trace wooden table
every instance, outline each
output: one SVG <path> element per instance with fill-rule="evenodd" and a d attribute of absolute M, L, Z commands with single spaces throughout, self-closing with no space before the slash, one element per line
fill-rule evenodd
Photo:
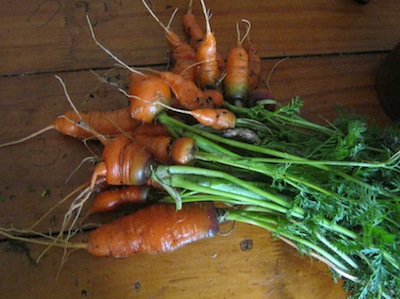
<path fill-rule="evenodd" d="M 125 259 L 95 258 L 83 251 L 72 252 L 59 272 L 63 250 L 53 249 L 45 254 L 37 265 L 34 261 L 44 249 L 40 246 L 19 244 L 2 238 L 0 242 L 0 292 L 2 298 L 297 298 L 346 298 L 340 283 L 333 282 L 329 269 L 323 264 L 300 255 L 264 230 L 247 225 L 237 225 L 231 233 L 191 244 L 173 253 L 153 256 L 138 256 Z M 55 74 L 65 81 L 70 95 L 77 107 L 84 110 L 116 108 L 126 105 L 126 98 L 113 87 L 100 84 L 90 69 L 101 75 L 113 67 L 114 62 L 95 45 L 89 34 L 84 14 L 90 15 L 99 40 L 121 59 L 131 65 L 165 68 L 168 58 L 164 32 L 148 14 L 139 0 L 123 1 L 90 1 L 23 0 L 0 2 L 2 26 L 0 30 L 0 143 L 19 138 L 51 123 L 54 118 L 70 108 Z M 363 6 L 351 0 L 258 1 L 214 0 L 207 3 L 212 13 L 212 27 L 217 37 L 219 50 L 224 56 L 236 40 L 235 22 L 246 17 L 252 24 L 251 38 L 263 59 L 263 79 L 269 81 L 273 96 L 285 104 L 297 94 L 305 101 L 303 116 L 320 123 L 336 118 L 335 104 L 368 117 L 368 121 L 384 125 L 390 121 L 381 108 L 374 87 L 375 73 L 380 62 L 400 40 L 400 4 L 398 0 L 375 1 Z M 83 159 L 98 153 L 91 152 L 79 141 L 50 131 L 25 143 L 0 149 L 0 227 L 27 228 L 63 197 L 86 180 L 94 166 L 87 162 L 77 169 Z M 153 9 L 163 22 L 167 22 L 174 8 L 180 8 L 172 24 L 174 31 L 183 36 L 180 20 L 188 5 L 188 0 L 153 1 Z M 58 231 L 68 203 L 64 203 L 35 227 L 38 232 Z M 253 240 L 253 249 L 242 251 L 239 243 L 245 239 Z M 194 13 L 201 16 L 198 0 L 194 3 Z M 78 242 L 86 238 L 88 234 L 84 233 L 73 239 Z M 278 61 L 287 57 L 275 69 L 271 71 Z"/>

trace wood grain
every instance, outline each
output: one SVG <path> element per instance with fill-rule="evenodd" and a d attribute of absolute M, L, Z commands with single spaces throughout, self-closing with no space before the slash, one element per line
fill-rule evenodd
<path fill-rule="evenodd" d="M 228 236 L 219 235 L 187 246 L 173 253 L 154 256 L 139 256 L 121 260 L 109 258 L 100 259 L 92 257 L 83 250 L 72 252 L 57 277 L 63 250 L 51 249 L 38 264 L 32 263 L 44 247 L 14 243 L 0 237 L 0 290 L 4 298 L 217 298 L 272 298 L 287 299 L 298 298 L 335 299 L 346 298 L 341 281 L 334 283 L 328 267 L 307 257 L 303 257 L 264 230 L 240 223 Z M 117 108 L 127 104 L 126 98 L 113 87 L 102 84 L 88 69 L 95 69 L 98 75 L 107 74 L 115 79 L 119 73 L 125 85 L 127 73 L 120 70 L 109 71 L 115 62 L 93 44 L 86 24 L 85 13 L 90 16 L 99 40 L 123 60 L 132 65 L 165 68 L 169 58 L 163 31 L 148 14 L 139 0 L 87 1 L 24 0 L 0 2 L 1 30 L 0 35 L 0 143 L 19 138 L 46 126 L 70 107 L 55 75 L 59 75 L 65 82 L 72 99 L 78 108 L 84 110 Z M 274 97 L 284 104 L 299 95 L 304 101 L 303 117 L 319 123 L 331 122 L 337 115 L 335 105 L 367 117 L 368 121 L 383 126 L 391 122 L 381 108 L 375 89 L 375 74 L 380 62 L 397 43 L 400 35 L 400 2 L 396 0 L 372 1 L 367 5 L 359 5 L 353 0 L 257 1 L 243 1 L 210 0 L 206 3 L 213 13 L 212 24 L 221 54 L 225 54 L 236 39 L 235 22 L 244 17 L 252 22 L 251 38 L 263 58 L 263 79 L 267 81 Z M 93 169 L 93 163 L 87 162 L 76 170 L 84 158 L 99 156 L 101 149 L 91 141 L 88 149 L 82 142 L 52 131 L 19 145 L 0 149 L 0 227 L 28 228 L 61 199 L 88 179 Z M 180 21 L 189 1 L 172 0 L 152 0 L 153 9 L 163 22 L 167 22 L 175 6 L 180 8 L 171 27 L 183 37 Z M 58 231 L 69 201 L 55 210 L 34 228 L 40 232 Z M 251 238 L 255 246 L 249 251 L 240 250 L 240 241 Z M 194 0 L 194 12 L 201 17 L 199 2 Z M 87 233 L 74 237 L 74 242 L 83 242 Z"/>
<path fill-rule="evenodd" d="M 0 16 L 3 25 L 0 31 L 0 75 L 109 67 L 114 63 L 106 54 L 98 50 L 90 37 L 85 17 L 85 13 L 90 16 L 99 40 L 128 64 L 139 66 L 167 63 L 168 57 L 163 29 L 148 14 L 139 0 L 111 1 L 87 1 L 23 0 L 1 2 Z M 398 41 L 400 34 L 398 19 L 400 12 L 400 2 L 396 0 L 374 1 L 369 5 L 362 6 L 351 0 L 325 0 L 316 2 L 312 0 L 298 1 L 293 0 L 273 1 L 235 1 L 215 0 L 207 3 L 213 14 L 212 26 L 217 38 L 220 51 L 225 55 L 236 39 L 235 23 L 244 17 L 252 23 L 252 39 L 264 58 L 285 56 L 351 52 L 387 51 L 393 48 Z M 170 0 L 153 1 L 153 9 L 163 22 L 167 23 L 174 8 L 180 8 L 173 24 L 173 29 L 183 37 L 180 20 L 187 9 L 188 1 Z M 203 24 L 199 2 L 194 0 L 194 12 Z"/>

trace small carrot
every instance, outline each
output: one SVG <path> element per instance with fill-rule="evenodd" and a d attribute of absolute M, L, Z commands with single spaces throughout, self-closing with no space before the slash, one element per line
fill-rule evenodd
<path fill-rule="evenodd" d="M 108 190 L 102 192 L 98 195 L 95 198 L 90 209 L 89 208 L 88 214 L 98 213 L 110 211 L 114 210 L 117 207 L 125 203 L 133 203 L 142 202 L 146 200 L 148 195 L 149 187 L 145 186 L 128 186 L 120 189 L 116 189 Z"/>
<path fill-rule="evenodd" d="M 236 121 L 236 117 L 234 113 L 227 109 L 219 108 L 213 109 L 198 109 L 190 111 L 192 116 L 203 125 L 211 127 L 215 129 L 222 130 L 231 128 L 235 127 Z"/>
<path fill-rule="evenodd" d="M 96 37 L 92 25 L 88 16 L 86 16 L 92 38 L 97 45 L 113 59 L 122 65 L 122 66 L 133 73 L 130 76 L 130 84 L 129 89 L 130 95 L 130 107 L 131 115 L 133 118 L 142 122 L 151 122 L 155 116 L 163 107 L 159 104 L 161 103 L 169 105 L 171 101 L 171 93 L 168 85 L 161 79 L 155 76 L 146 75 L 128 65 L 121 60 L 99 42 Z"/>
<path fill-rule="evenodd" d="M 181 107 L 185 109 L 191 110 L 205 108 L 212 108 L 222 104 L 220 104 L 222 95 L 218 94 L 215 92 L 213 93 L 209 92 L 205 93 L 200 89 L 199 89 L 195 83 L 177 74 L 170 72 L 157 72 L 157 74 L 169 84 L 174 94 L 176 99 Z"/>
<path fill-rule="evenodd" d="M 131 83 L 129 88 L 130 100 L 130 109 L 132 118 L 140 121 L 149 123 L 152 122 L 155 117 L 163 108 L 163 106 L 159 104 L 169 105 L 171 102 L 171 93 L 169 85 L 162 79 L 157 76 L 152 75 L 148 75 L 142 80 L 135 80 Z"/>
<path fill-rule="evenodd" d="M 163 124 L 151 122 L 152 123 L 143 123 L 138 126 L 132 133 L 133 136 L 137 135 L 141 135 L 156 136 L 170 136 L 170 134 L 168 130 Z"/>
<path fill-rule="evenodd" d="M 129 107 L 125 107 L 120 109 L 105 111 L 85 111 L 79 112 L 79 116 L 75 111 L 68 111 L 54 121 L 53 125 L 56 130 L 64 134 L 78 138 L 88 138 L 93 137 L 93 134 L 80 124 L 85 124 L 97 132 L 103 135 L 115 135 L 124 132 L 129 132 L 136 129 L 141 123 L 131 118 L 129 111 Z"/>
<path fill-rule="evenodd" d="M 170 110 L 180 113 L 190 115 L 194 118 L 201 124 L 218 130 L 222 130 L 229 129 L 235 127 L 236 123 L 236 118 L 235 114 L 231 111 L 227 109 L 223 108 L 209 108 L 189 110 L 184 110 L 169 106 L 163 105 L 165 107 Z"/>
<path fill-rule="evenodd" d="M 143 185 L 150 177 L 152 168 L 156 165 L 155 161 L 150 153 L 141 145 L 135 143 L 128 137 L 124 135 L 119 135 L 106 144 L 103 150 L 102 160 L 103 161 L 97 164 L 92 175 L 90 184 L 92 191 L 99 178 L 104 178 L 109 185 Z"/>
<path fill-rule="evenodd" d="M 171 50 L 171 53 L 173 65 L 171 71 L 174 73 L 179 74 L 191 81 L 195 82 L 196 78 L 195 57 L 195 52 L 193 48 L 188 44 L 180 40 L 179 36 L 175 33 L 173 31 L 169 26 L 165 26 L 151 9 L 145 0 L 142 0 L 143 5 L 144 5 L 151 15 L 162 28 L 164 29 L 168 44 Z"/>
<path fill-rule="evenodd" d="M 169 204 L 155 204 L 101 226 L 95 230 L 89 235 L 86 248 L 89 253 L 95 256 L 111 256 L 119 258 L 131 256 L 138 254 L 153 254 L 171 252 L 182 246 L 200 239 L 214 236 L 218 229 L 218 224 L 216 211 L 212 203 L 204 202 L 202 203 L 192 203 L 184 204 L 181 210 L 177 211 L 175 205 Z"/>
<path fill-rule="evenodd" d="M 97 137 L 101 135 L 111 136 L 119 134 L 122 132 L 130 132 L 140 125 L 140 122 L 131 118 L 128 106 L 126 107 L 114 110 L 102 111 L 79 111 L 75 109 L 66 112 L 54 120 L 52 124 L 42 129 L 23 138 L 5 143 L 0 145 L 0 148 L 21 143 L 50 130 L 55 130 L 63 134 L 77 138 L 83 139 Z"/>
<path fill-rule="evenodd" d="M 196 145 L 195 141 L 193 138 L 187 137 L 181 137 L 176 139 L 173 143 L 171 147 L 171 157 L 172 161 L 176 164 L 183 165 L 188 165 L 193 163 L 195 159 Z"/>
<path fill-rule="evenodd" d="M 218 108 L 222 107 L 224 100 L 224 98 L 221 92 L 216 89 L 205 89 L 204 91 L 203 89 L 203 94 L 205 101 L 209 101 L 213 103 L 213 108 Z"/>
<path fill-rule="evenodd" d="M 192 47 L 196 50 L 202 41 L 204 37 L 204 32 L 197 20 L 195 15 L 192 12 L 192 4 L 193 0 L 190 0 L 189 4 L 188 9 L 182 20 L 185 33 L 190 39 L 190 43 Z"/>
<path fill-rule="evenodd" d="M 171 160 L 169 154 L 169 149 L 171 145 L 171 137 L 167 136 L 151 136 L 142 134 L 138 134 L 133 137 L 134 142 L 145 147 L 154 157 L 158 162 L 165 164 L 170 164 Z"/>
<path fill-rule="evenodd" d="M 214 87 L 220 76 L 220 72 L 218 67 L 217 56 L 217 46 L 216 39 L 214 35 L 211 30 L 210 21 L 210 17 L 207 11 L 206 6 L 203 0 L 201 0 L 201 3 L 206 22 L 206 30 L 205 35 L 196 52 L 196 60 L 199 65 L 197 67 L 197 80 L 202 89 L 209 87 Z"/>
<path fill-rule="evenodd" d="M 261 59 L 257 52 L 257 51 L 250 39 L 250 34 L 248 34 L 247 37 L 248 43 L 246 51 L 247 51 L 248 57 L 248 86 L 249 90 L 253 90 L 253 89 L 257 88 L 260 80 L 261 72 Z M 246 21 L 248 20 L 242 20 L 248 22 L 250 28 L 250 22 Z"/>
<path fill-rule="evenodd" d="M 246 99 L 248 92 L 248 55 L 242 45 L 242 40 L 240 38 L 239 26 L 237 22 L 236 26 L 237 30 L 237 41 L 235 46 L 231 48 L 228 54 L 226 65 L 226 75 L 223 80 L 224 88 L 224 95 L 227 100 L 231 102 L 237 101 L 241 103 Z"/>

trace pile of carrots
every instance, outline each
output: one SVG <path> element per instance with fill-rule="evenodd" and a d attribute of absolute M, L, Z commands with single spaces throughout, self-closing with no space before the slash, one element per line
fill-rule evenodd
<path fill-rule="evenodd" d="M 192 0 L 182 20 L 187 41 L 182 40 L 170 27 L 173 16 L 167 26 L 162 23 L 144 0 L 141 1 L 164 31 L 171 55 L 170 68 L 164 72 L 147 69 L 139 71 L 120 60 L 97 40 L 88 16 L 87 20 L 93 39 L 98 46 L 129 71 L 129 91 L 121 90 L 129 98 L 130 106 L 112 111 L 79 111 L 74 107 L 63 81 L 58 77 L 73 108 L 57 118 L 51 125 L 25 138 L 0 145 L 1 147 L 19 143 L 51 129 L 79 139 L 94 138 L 100 141 L 104 147 L 101 159 L 97 164 L 91 177 L 85 185 L 85 189 L 77 196 L 66 215 L 61 231 L 75 226 L 83 205 L 92 195 L 102 190 L 95 198 L 87 214 L 109 212 L 124 204 L 131 203 L 148 202 L 154 189 L 160 192 L 169 188 L 155 179 L 152 172 L 160 165 L 193 165 L 196 148 L 196 141 L 189 137 L 178 137 L 169 126 L 163 126 L 160 115 L 170 114 L 174 117 L 219 131 L 236 128 L 236 115 L 224 106 L 228 103 L 243 106 L 249 106 L 249 99 L 260 94 L 262 100 L 268 92 L 259 88 L 261 61 L 250 39 L 250 21 L 242 20 L 236 24 L 237 38 L 225 61 L 217 49 L 216 39 L 211 29 L 210 16 L 204 0 L 200 0 L 205 21 L 205 32 L 192 11 Z M 199 239 L 212 236 L 219 230 L 217 212 L 212 202 L 184 204 L 176 201 L 176 204 L 156 203 L 100 227 L 92 232 L 86 244 L 77 245 L 85 248 L 92 254 L 100 256 L 108 255 L 120 257 L 141 253 L 152 253 L 172 251 L 180 246 Z M 66 246 L 67 240 L 59 241 L 51 244 Z M 240 26 L 245 25 L 245 34 L 240 38 Z"/>

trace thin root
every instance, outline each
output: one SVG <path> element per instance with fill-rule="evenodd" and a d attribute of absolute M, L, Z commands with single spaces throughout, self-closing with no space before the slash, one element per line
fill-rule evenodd
<path fill-rule="evenodd" d="M 290 58 L 288 57 L 286 57 L 282 59 L 277 62 L 273 67 L 270 72 L 268 76 L 265 84 L 266 84 L 267 89 L 271 92 L 270 84 L 270 80 L 272 77 L 272 76 L 276 69 L 279 64 L 287 60 L 288 59 Z"/>
<path fill-rule="evenodd" d="M 0 148 L 9 146 L 18 144 L 24 142 L 41 134 L 48 131 L 55 129 L 54 125 L 50 125 L 38 131 L 20 139 L 12 141 L 6 143 L 0 144 Z"/>
<path fill-rule="evenodd" d="M 118 62 L 120 64 L 125 68 L 132 72 L 140 75 L 145 76 L 144 74 L 138 71 L 131 67 L 121 60 L 116 56 L 109 50 L 100 43 L 97 39 L 95 35 L 94 30 L 89 17 L 87 14 L 86 17 L 90 31 L 92 38 L 98 47 L 99 47 L 105 52 L 114 60 Z"/>

